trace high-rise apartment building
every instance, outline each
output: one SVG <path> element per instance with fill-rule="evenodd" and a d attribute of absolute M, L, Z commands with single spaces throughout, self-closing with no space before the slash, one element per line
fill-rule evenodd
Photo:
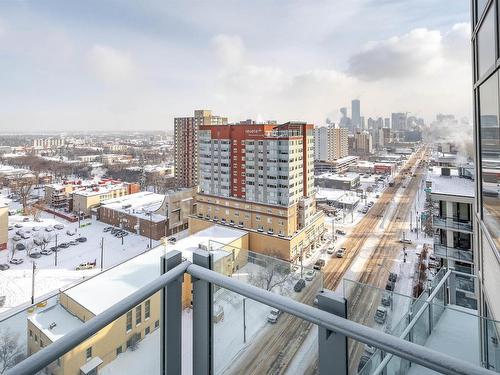
<path fill-rule="evenodd" d="M 222 125 L 227 124 L 227 118 L 213 115 L 211 111 L 207 110 L 194 110 L 194 117 L 180 117 L 174 119 L 174 149 L 175 177 L 179 186 L 184 187 L 193 187 L 197 185 L 198 181 L 198 145 L 197 134 L 199 126 L 204 125 Z"/>
<path fill-rule="evenodd" d="M 351 108 L 352 114 L 351 119 L 352 117 L 352 126 L 353 130 L 361 128 L 362 124 L 360 106 L 360 100 L 356 99 L 353 99 L 351 103 Z"/>
<path fill-rule="evenodd" d="M 373 153 L 373 143 L 371 134 L 365 131 L 359 131 L 354 134 L 352 141 L 352 153 L 358 155 L 365 155 Z"/>
<path fill-rule="evenodd" d="M 33 139 L 33 147 L 39 149 L 49 149 L 61 147 L 65 144 L 65 142 L 64 138 L 41 138 L 37 139 Z"/>
<path fill-rule="evenodd" d="M 500 321 L 500 299 L 498 295 L 498 288 L 500 284 L 500 158 L 499 89 L 500 71 L 498 62 L 500 57 L 498 47 L 500 40 L 497 30 L 499 26 L 498 7 L 498 0 L 488 1 L 472 0 L 472 13 L 473 83 L 474 109 L 475 113 L 474 124 L 475 159 L 476 163 L 476 180 L 474 238 L 474 245 L 477 246 L 479 255 L 480 315 Z M 498 343 L 500 337 L 497 325 L 492 322 L 482 322 L 481 326 L 483 341 L 483 348 L 481 362 L 493 369 L 500 369 L 500 351 Z"/>
<path fill-rule="evenodd" d="M 391 118 L 392 130 L 394 134 L 396 139 L 399 140 L 404 138 L 404 133 L 406 129 L 407 121 L 407 117 L 406 113 L 391 113 Z"/>
<path fill-rule="evenodd" d="M 332 124 L 327 127 L 318 127 L 314 129 L 314 146 L 315 150 L 314 155 L 314 159 L 320 161 L 333 161 L 344 157 L 348 155 L 348 129 L 336 127 Z"/>
<path fill-rule="evenodd" d="M 384 118 L 384 128 L 391 128 L 390 118 Z"/>
<path fill-rule="evenodd" d="M 197 215 L 190 223 L 191 230 L 196 231 L 216 222 L 245 229 L 251 232 L 250 241 L 252 250 L 265 253 L 279 252 L 278 256 L 284 259 L 296 259 L 302 252 L 312 248 L 324 233 L 323 214 L 316 211 L 314 183 L 314 126 L 305 123 L 291 122 L 279 125 L 275 123 L 256 123 L 249 120 L 238 124 L 220 125 L 202 125 L 198 129 L 200 170 L 199 179 L 199 193 L 197 197 Z"/>

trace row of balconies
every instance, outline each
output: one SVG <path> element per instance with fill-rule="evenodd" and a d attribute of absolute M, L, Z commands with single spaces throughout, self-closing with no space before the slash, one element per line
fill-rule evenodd
<path fill-rule="evenodd" d="M 459 219 L 455 217 L 442 217 L 434 214 L 433 219 L 433 226 L 437 228 L 441 227 L 445 229 L 455 229 L 460 231 L 464 231 L 472 233 L 472 220 L 465 220 Z"/>

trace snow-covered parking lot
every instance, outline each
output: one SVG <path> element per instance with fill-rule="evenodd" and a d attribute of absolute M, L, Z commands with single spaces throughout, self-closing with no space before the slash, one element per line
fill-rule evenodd
<path fill-rule="evenodd" d="M 101 271 L 101 241 L 103 241 L 103 269 L 111 267 L 146 251 L 149 247 L 150 239 L 130 232 L 123 239 L 119 238 L 104 230 L 108 225 L 98 221 L 89 219 L 81 222 L 80 229 L 78 222 L 72 223 L 44 212 L 40 215 L 40 221 L 34 221 L 31 216 L 27 222 L 25 216 L 17 215 L 9 216 L 9 232 L 8 249 L 0 252 L 0 264 L 8 264 L 11 268 L 0 272 L 0 296 L 5 296 L 5 303 L 0 308 L 0 313 L 31 300 L 32 269 L 34 261 L 36 265 L 35 278 L 35 297 L 43 295 L 97 273 Z M 74 241 L 74 245 L 57 249 L 57 266 L 55 265 L 56 257 L 56 252 L 36 258 L 31 258 L 27 253 L 40 252 L 43 247 L 47 250 L 56 245 L 56 234 L 58 245 Z M 96 261 L 96 269 L 84 270 L 76 270 L 77 266 L 82 263 Z M 16 245 L 22 243 L 28 250 L 12 250 Z M 12 257 L 20 259 L 24 262 L 20 264 L 10 264 Z M 49 242 L 46 246 L 39 246 L 34 243 L 45 240 Z M 21 238 L 15 241 L 14 236 L 19 236 L 16 231 L 28 238 Z M 77 242 L 78 237 L 86 237 L 86 242 Z M 53 225 L 62 225 L 63 229 L 55 229 Z M 155 246 L 160 242 L 152 240 L 152 245 Z M 16 210 L 15 203 L 12 209 Z"/>

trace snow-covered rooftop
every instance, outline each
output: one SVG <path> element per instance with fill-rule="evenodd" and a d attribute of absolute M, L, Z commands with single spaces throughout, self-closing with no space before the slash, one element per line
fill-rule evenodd
<path fill-rule="evenodd" d="M 318 178 L 329 179 L 343 181 L 351 181 L 357 179 L 355 178 L 359 178 L 359 174 L 354 172 L 347 172 L 340 174 L 326 172 L 315 177 Z"/>
<path fill-rule="evenodd" d="M 474 181 L 459 176 L 459 173 L 457 169 L 450 168 L 450 176 L 442 176 L 442 168 L 438 167 L 433 167 L 433 170 L 428 173 L 428 181 L 432 181 L 431 192 L 437 194 L 461 196 L 470 197 L 474 197 L 475 193 L 474 188 Z"/>
<path fill-rule="evenodd" d="M 359 201 L 359 197 L 358 197 L 350 191 L 346 192 L 345 190 L 325 188 L 318 187 L 317 190 L 316 199 L 320 200 L 325 199 L 329 201 L 335 201 L 347 203 L 353 203 Z"/>
<path fill-rule="evenodd" d="M 57 340 L 69 332 L 81 326 L 83 323 L 80 319 L 70 313 L 58 303 L 53 306 L 35 313 L 34 313 L 27 318 L 38 328 L 53 342 Z M 55 327 L 51 328 L 50 327 L 53 323 L 55 323 Z"/>
<path fill-rule="evenodd" d="M 217 249 L 238 239 L 247 233 L 241 230 L 215 225 L 178 241 L 175 245 L 158 246 L 143 254 L 137 256 L 91 279 L 65 291 L 68 296 L 96 315 L 104 311 L 111 306 L 160 276 L 160 257 L 172 250 L 179 250 L 186 259 L 191 260 L 193 251 L 199 249 L 199 244 L 208 245 L 210 240 L 217 242 L 212 248 L 216 257 L 222 253 L 227 256 L 225 251 Z"/>

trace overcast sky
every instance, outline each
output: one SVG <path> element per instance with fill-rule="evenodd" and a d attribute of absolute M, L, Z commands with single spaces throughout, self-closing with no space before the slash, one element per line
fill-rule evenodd
<path fill-rule="evenodd" d="M 276 1 L 264 0 L 192 1 L 136 0 L 34 1 L 0 1 L 0 131 L 59 130 L 172 130 L 174 116 L 190 116 L 194 109 L 210 109 L 233 120 L 247 119 L 305 120 L 320 125 L 327 116 L 337 121 L 340 107 L 349 106 L 351 98 L 360 98 L 363 116 L 389 116 L 390 112 L 407 111 L 431 120 L 438 111 L 471 118 L 471 81 L 468 0 L 396 0 Z"/>

